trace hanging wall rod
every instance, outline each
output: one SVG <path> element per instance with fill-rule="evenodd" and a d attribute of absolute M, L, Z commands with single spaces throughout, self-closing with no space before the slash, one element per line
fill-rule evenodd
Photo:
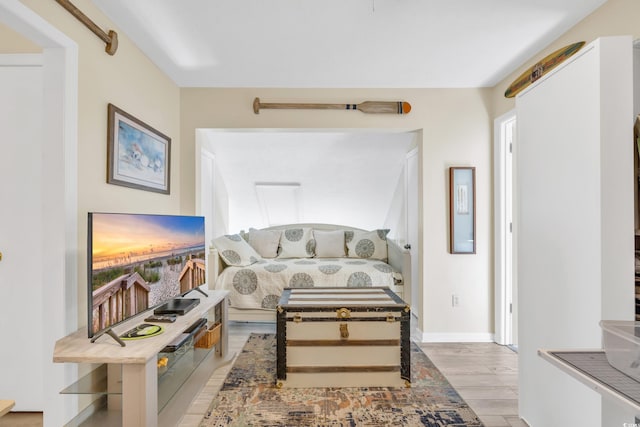
<path fill-rule="evenodd" d="M 106 44 L 105 52 L 110 55 L 114 55 L 118 47 L 118 42 L 117 33 L 110 29 L 108 34 L 106 33 L 100 28 L 88 17 L 68 0 L 56 0 L 56 2 L 62 6 L 82 23 L 97 36 L 105 42 Z"/>

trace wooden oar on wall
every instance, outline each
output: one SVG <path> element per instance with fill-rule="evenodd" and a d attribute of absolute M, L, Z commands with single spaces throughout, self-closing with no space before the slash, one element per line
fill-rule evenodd
<path fill-rule="evenodd" d="M 367 101 L 357 104 L 334 104 L 312 103 L 263 103 L 256 97 L 253 103 L 253 109 L 255 114 L 259 114 L 260 109 L 322 109 L 351 110 L 357 110 L 364 113 L 377 114 L 408 114 L 411 110 L 411 105 L 407 102 L 397 101 Z"/>
<path fill-rule="evenodd" d="M 54 0 L 63 7 L 98 37 L 103 40 L 106 44 L 105 52 L 112 56 L 116 53 L 118 46 L 118 37 L 116 32 L 112 30 L 107 34 L 100 28 L 87 16 L 68 0 Z"/>

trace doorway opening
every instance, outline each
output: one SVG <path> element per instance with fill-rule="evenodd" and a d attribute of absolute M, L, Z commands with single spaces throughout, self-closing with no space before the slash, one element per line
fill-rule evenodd
<path fill-rule="evenodd" d="M 419 315 L 422 291 L 420 287 L 422 238 L 419 233 L 422 209 L 420 180 L 422 132 L 418 130 L 354 129 L 345 130 L 327 129 L 200 129 L 196 131 L 195 176 L 196 212 L 207 217 L 207 239 L 233 232 L 271 226 L 271 215 L 265 215 L 259 187 L 267 186 L 294 190 L 296 194 L 285 201 L 294 203 L 289 211 L 296 213 L 297 222 L 339 224 L 370 230 L 385 228 L 390 230 L 388 236 L 410 252 L 413 271 L 403 278 L 411 291 L 404 295 L 405 301 L 413 307 Z"/>

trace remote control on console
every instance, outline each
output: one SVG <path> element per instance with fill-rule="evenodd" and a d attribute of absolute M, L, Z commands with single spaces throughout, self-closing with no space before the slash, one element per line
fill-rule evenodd
<path fill-rule="evenodd" d="M 164 322 L 171 323 L 176 321 L 177 315 L 166 314 L 164 315 L 152 315 L 144 319 L 145 321 L 150 322 Z"/>

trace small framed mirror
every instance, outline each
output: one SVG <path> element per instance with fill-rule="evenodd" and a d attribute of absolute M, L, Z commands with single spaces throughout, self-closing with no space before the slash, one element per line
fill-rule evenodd
<path fill-rule="evenodd" d="M 449 214 L 450 222 L 449 227 L 450 231 L 449 248 L 452 254 L 476 254 L 475 219 L 475 167 L 449 167 Z"/>

